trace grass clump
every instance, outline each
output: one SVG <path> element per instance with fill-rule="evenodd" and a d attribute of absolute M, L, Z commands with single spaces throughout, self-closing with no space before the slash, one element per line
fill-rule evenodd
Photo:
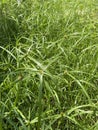
<path fill-rule="evenodd" d="M 90 0 L 87 1 L 83 0 L 69 0 L 65 1 L 53 0 L 54 1 L 46 0 L 41 1 L 37 0 L 32 0 L 18 1 L 14 0 L 10 1 L 8 0 L 0 3 L 0 61 L 0 130 L 41 130 L 98 130 L 98 120 L 97 122 L 98 114 L 98 61 L 98 14 L 97 16 L 98 8 L 98 2 Z"/>

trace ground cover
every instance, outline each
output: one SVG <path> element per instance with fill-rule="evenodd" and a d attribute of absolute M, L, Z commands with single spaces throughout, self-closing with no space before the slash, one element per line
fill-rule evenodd
<path fill-rule="evenodd" d="M 27 0 L 19 1 L 13 0 L 2 0 L 0 3 L 0 130 L 98 130 L 98 2 L 95 0 Z"/>

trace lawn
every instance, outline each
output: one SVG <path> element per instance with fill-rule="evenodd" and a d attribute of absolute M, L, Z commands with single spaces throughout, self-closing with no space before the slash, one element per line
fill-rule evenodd
<path fill-rule="evenodd" d="M 1 0 L 0 3 L 0 130 L 98 130 L 98 1 L 96 0 Z"/>

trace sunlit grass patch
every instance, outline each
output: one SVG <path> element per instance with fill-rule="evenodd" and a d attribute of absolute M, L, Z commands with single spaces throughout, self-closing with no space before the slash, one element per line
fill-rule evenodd
<path fill-rule="evenodd" d="M 88 1 L 82 0 L 69 0 L 65 1 L 61 0 L 42 0 L 44 1 L 36 0 L 24 0 L 20 2 L 15 0 L 9 1 L 10 0 L 0 3 L 0 59 L 0 129 L 3 130 L 37 130 L 56 130 L 97 130 L 98 126 L 98 120 L 97 122 L 98 114 L 98 53 L 98 25 L 97 14 L 98 10 L 97 5 L 98 3 L 94 0 L 93 1 L 89 0 Z"/>

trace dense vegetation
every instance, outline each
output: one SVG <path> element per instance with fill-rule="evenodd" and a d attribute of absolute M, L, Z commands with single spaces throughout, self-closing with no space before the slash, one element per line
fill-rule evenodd
<path fill-rule="evenodd" d="M 25 0 L 21 1 L 11 0 L 2 0 L 0 3 L 0 130 L 98 130 L 98 62 L 98 0 Z"/>

